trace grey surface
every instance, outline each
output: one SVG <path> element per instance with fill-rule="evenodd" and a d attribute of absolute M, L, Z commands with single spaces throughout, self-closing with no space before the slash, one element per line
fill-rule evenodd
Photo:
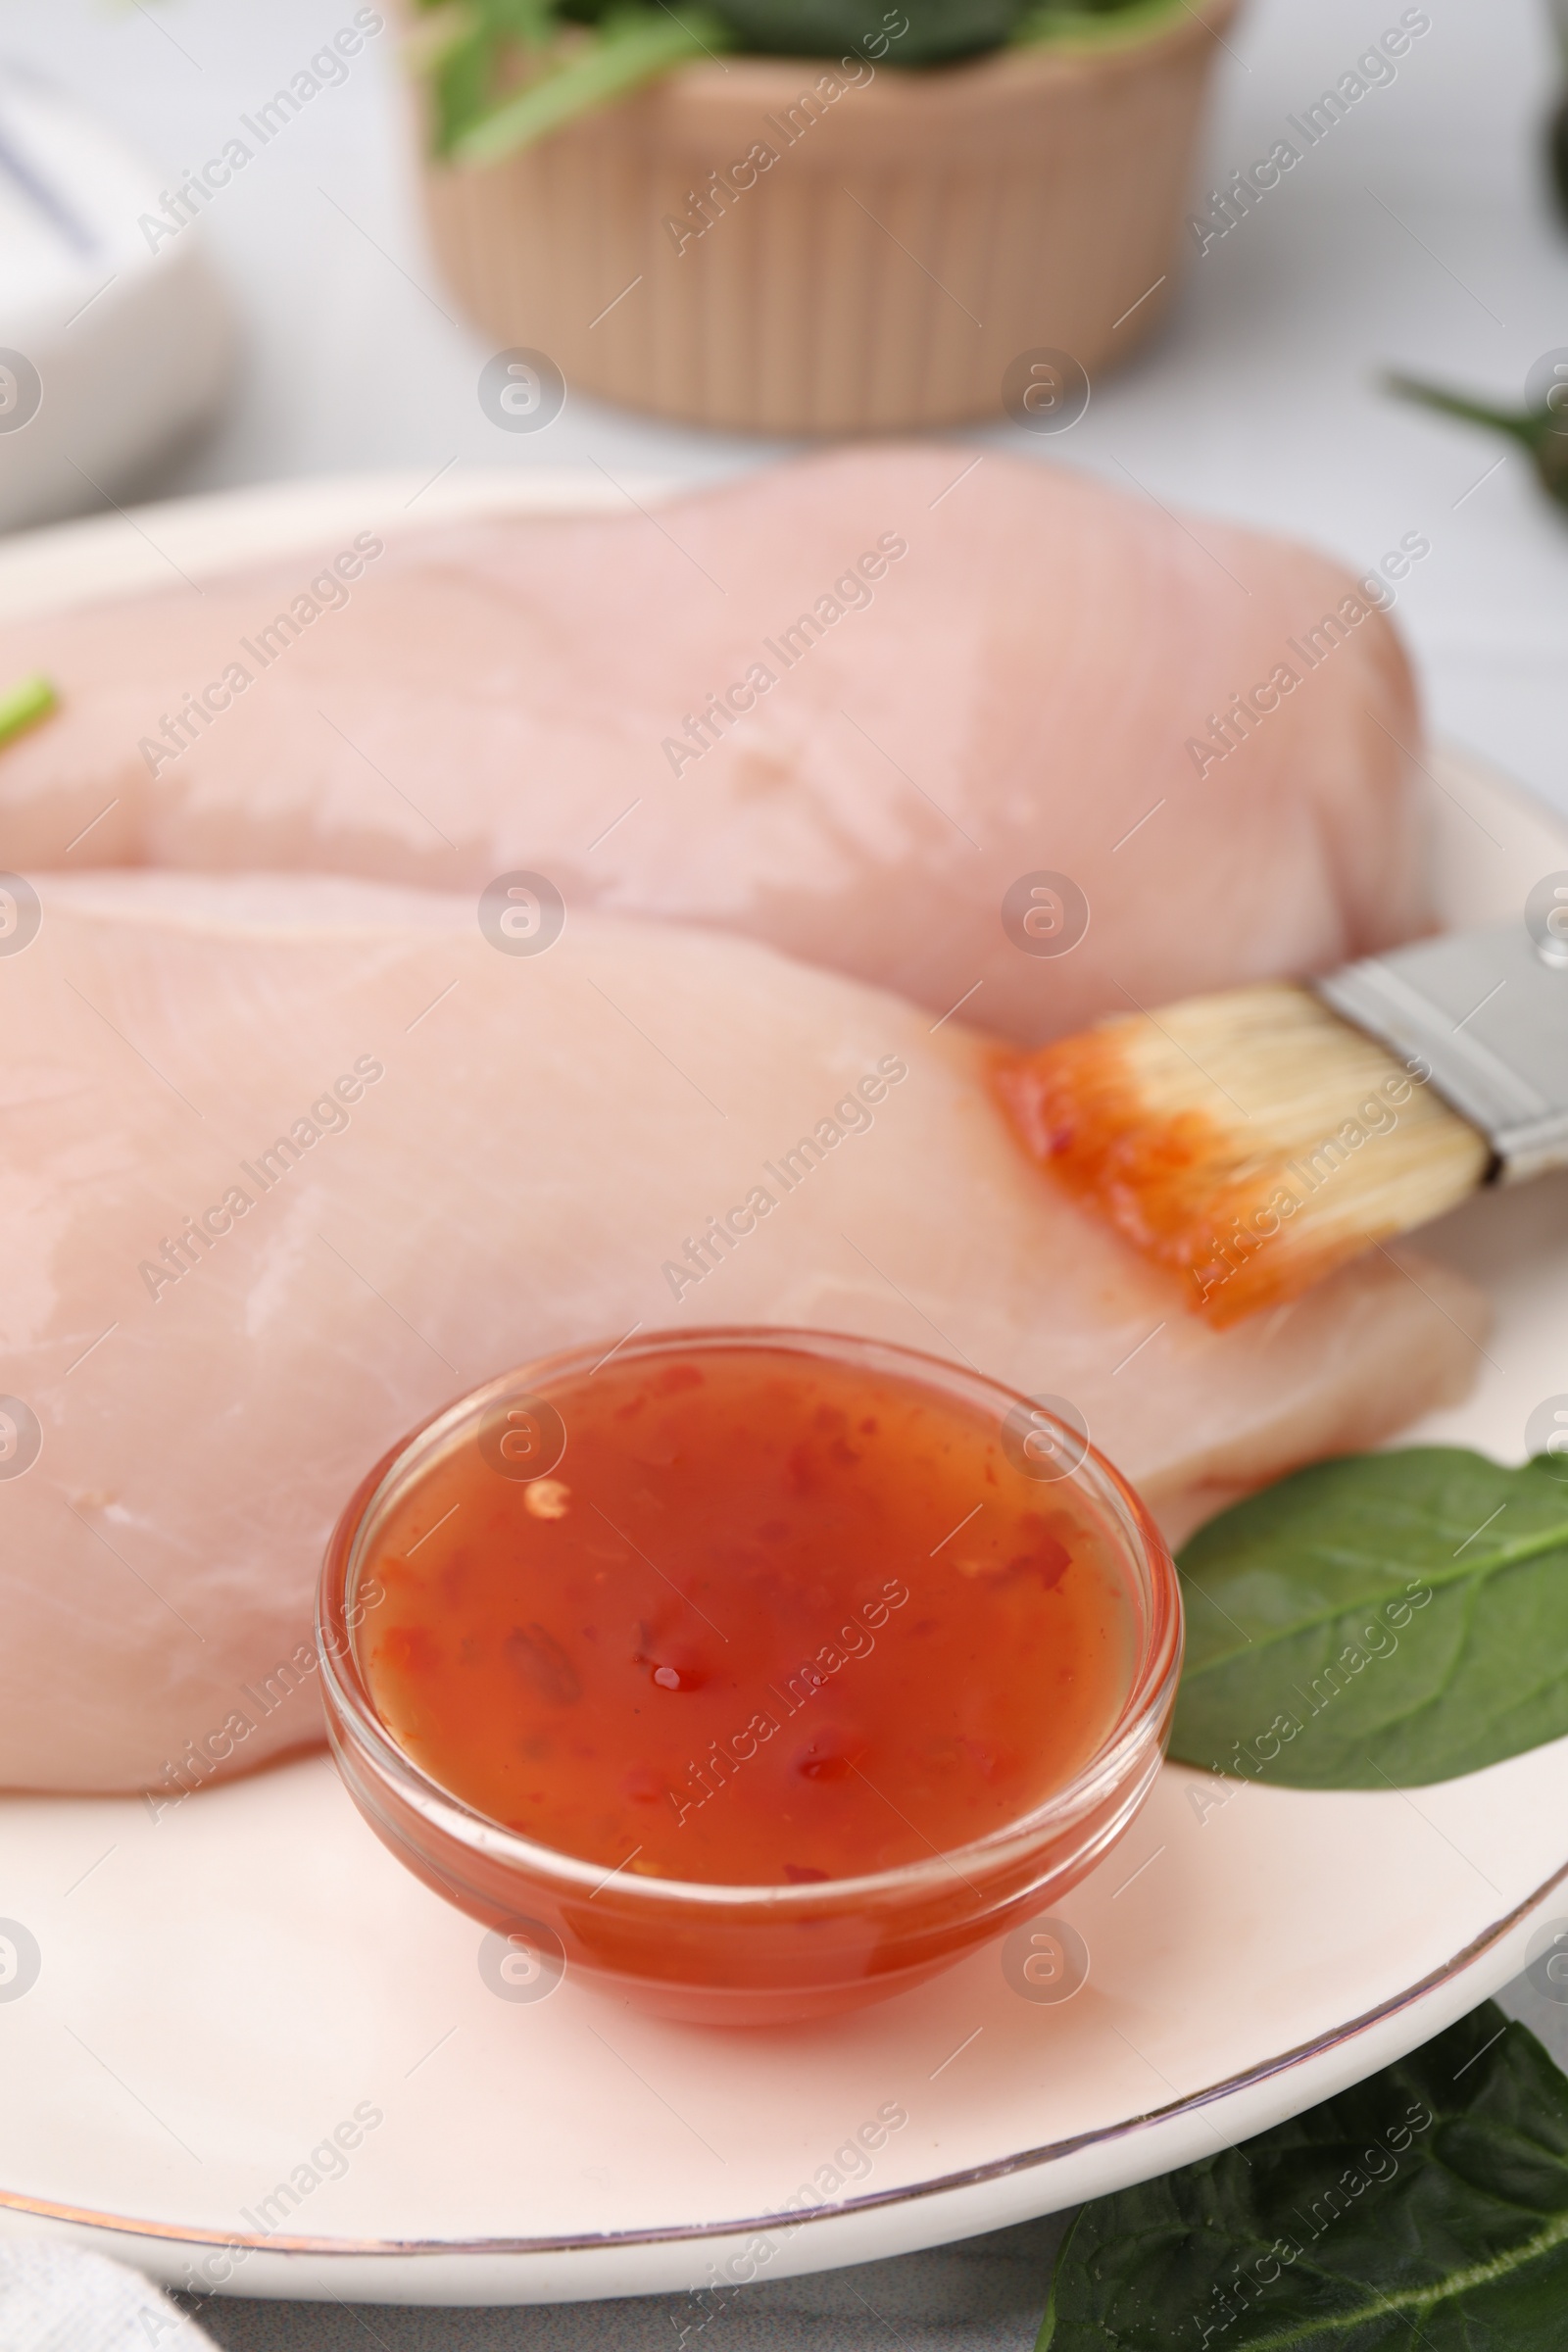
<path fill-rule="evenodd" d="M 1516 399 L 1534 360 L 1568 339 L 1568 247 L 1546 197 L 1539 144 L 1553 73 L 1544 18 L 1533 0 L 1429 0 L 1434 23 L 1390 88 L 1374 92 L 1238 231 L 1196 263 L 1176 318 L 1122 375 L 1097 383 L 1089 416 L 1061 442 L 1001 428 L 963 438 L 1082 466 L 1131 489 L 1315 539 L 1363 568 L 1411 530 L 1429 536 L 1433 552 L 1401 588 L 1397 615 L 1416 653 L 1437 726 L 1471 742 L 1568 810 L 1568 666 L 1560 658 L 1568 578 L 1568 524 L 1539 497 L 1517 453 L 1394 404 L 1376 389 L 1384 366 L 1405 366 Z M 682 431 L 572 397 L 555 426 L 520 440 L 487 424 L 475 395 L 488 345 L 463 323 L 432 270 L 417 217 L 390 32 L 207 216 L 214 256 L 228 277 L 243 330 L 243 356 L 231 407 L 215 430 L 145 489 L 160 494 L 358 468 L 600 464 L 612 474 L 718 475 L 774 455 L 774 445 Z M 1061 2224 L 1047 2220 L 951 2248 L 808 2278 L 757 2285 L 705 2312 L 683 2296 L 514 2311 L 438 2311 L 217 2298 L 201 2306 L 202 2325 L 234 2352 L 482 2352 L 505 2345 L 827 2352 L 884 2344 L 997 2352 L 1032 2342 Z M 349 0 L 0 0 L 0 55 L 23 59 L 71 87 L 170 174 L 202 159 L 352 12 Z M 1268 149 L 1285 122 L 1400 15 L 1401 0 L 1254 0 L 1223 62 L 1204 185 Z M 1509 2001 L 1568 2063 L 1568 2014 L 1525 1988 Z"/>
<path fill-rule="evenodd" d="M 1545 1999 L 1525 1977 L 1521 1977 L 1498 1996 L 1499 2004 L 1508 2014 L 1523 2023 L 1542 2040 L 1561 2069 L 1568 2073 L 1568 2001 Z"/>
<path fill-rule="evenodd" d="M 273 2305 L 221 2298 L 185 2303 L 220 2345 L 242 2352 L 491 2352 L 524 2346 L 528 2352 L 842 2352 L 906 2347 L 922 2352 L 1026 2352 L 1039 2328 L 1052 2260 L 1066 2221 L 1053 2216 L 947 2248 L 810 2277 L 745 2287 L 727 2295 L 638 2297 L 620 2301 L 507 2309 L 428 2310 L 391 2306 Z"/>

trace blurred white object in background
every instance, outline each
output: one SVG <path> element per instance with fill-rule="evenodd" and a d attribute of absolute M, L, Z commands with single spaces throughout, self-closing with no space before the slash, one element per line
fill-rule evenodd
<path fill-rule="evenodd" d="M 13 529 L 90 510 L 128 490 L 215 411 L 229 378 L 234 343 L 228 307 L 206 256 L 196 206 L 157 184 L 152 170 L 58 90 L 12 67 L 0 66 L 0 529 Z"/>

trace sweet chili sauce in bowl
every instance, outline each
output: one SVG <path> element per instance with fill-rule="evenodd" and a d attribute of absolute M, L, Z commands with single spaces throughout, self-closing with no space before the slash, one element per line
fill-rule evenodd
<path fill-rule="evenodd" d="M 497 1379 L 434 1416 L 372 1470 L 337 1526 L 322 1573 L 318 1623 L 329 1726 L 339 1770 L 373 1829 L 425 1882 L 552 1969 L 574 1971 L 663 2014 L 705 2023 L 767 2023 L 832 2013 L 917 1983 L 1066 1890 L 1127 1827 L 1158 1769 L 1181 1659 L 1180 1596 L 1168 1551 L 1133 1490 L 1074 1432 L 1009 1390 L 929 1355 L 832 1334 L 761 1328 L 664 1333 L 555 1356 Z"/>

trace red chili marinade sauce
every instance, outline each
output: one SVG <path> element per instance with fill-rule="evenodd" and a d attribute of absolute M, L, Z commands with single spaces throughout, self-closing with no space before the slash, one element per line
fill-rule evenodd
<path fill-rule="evenodd" d="M 436 1458 L 383 1522 L 365 1568 L 386 1591 L 358 1639 L 373 1702 L 394 1740 L 436 1782 L 489 1817 L 586 1862 L 675 1880 L 770 1885 L 837 1879 L 920 1861 L 1003 1828 L 1071 1780 L 1110 1731 L 1132 1683 L 1135 1634 L 1115 1539 L 1086 1496 L 1015 1466 L 997 1420 L 922 1383 L 797 1348 L 710 1345 L 564 1378 L 541 1392 L 564 1423 L 565 1452 L 549 1476 L 522 1482 L 492 1467 L 496 1447 L 469 1441 Z"/>

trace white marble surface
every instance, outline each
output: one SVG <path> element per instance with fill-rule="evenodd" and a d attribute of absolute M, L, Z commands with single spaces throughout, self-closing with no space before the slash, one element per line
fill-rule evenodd
<path fill-rule="evenodd" d="M 1043 444 L 1010 428 L 965 437 L 1063 459 L 1157 496 L 1305 535 L 1363 564 L 1414 529 L 1434 544 L 1400 600 L 1437 726 L 1476 746 L 1568 810 L 1568 517 L 1540 499 L 1520 458 L 1492 443 L 1392 404 L 1375 387 L 1382 367 L 1402 364 L 1515 398 L 1531 362 L 1568 337 L 1568 238 L 1547 202 L 1538 134 L 1554 83 L 1545 14 L 1535 0 L 1427 0 L 1433 23 L 1390 87 L 1374 91 L 1239 230 L 1198 262 L 1174 321 L 1123 376 L 1104 381 L 1071 439 Z M 517 439 L 488 425 L 474 396 L 487 346 L 458 320 L 421 243 L 389 30 L 212 208 L 208 235 L 240 313 L 244 351 L 233 402 L 215 430 L 144 489 L 158 495 L 354 468 L 601 463 L 614 473 L 713 475 L 765 461 L 776 445 L 682 431 L 574 398 L 549 432 Z M 57 77 L 171 174 L 203 159 L 352 13 L 348 0 L 0 0 L 0 55 Z M 1048 2221 L 944 2252 L 749 2290 L 704 2331 L 709 2343 L 795 2352 L 872 2343 L 1021 2348 L 1033 2339 L 1058 2222 Z M 679 2345 L 680 2314 L 655 2300 L 526 2312 L 440 2313 L 229 2301 L 208 2306 L 203 2324 L 234 2352 L 329 2352 L 372 2342 L 395 2352 L 479 2352 L 482 2346 Z M 1250 160 L 1400 12 L 1402 0 L 1254 0 L 1223 65 L 1209 149 L 1214 172 Z M 1525 1994 L 1510 2002 L 1568 2058 L 1568 2014 Z"/>

